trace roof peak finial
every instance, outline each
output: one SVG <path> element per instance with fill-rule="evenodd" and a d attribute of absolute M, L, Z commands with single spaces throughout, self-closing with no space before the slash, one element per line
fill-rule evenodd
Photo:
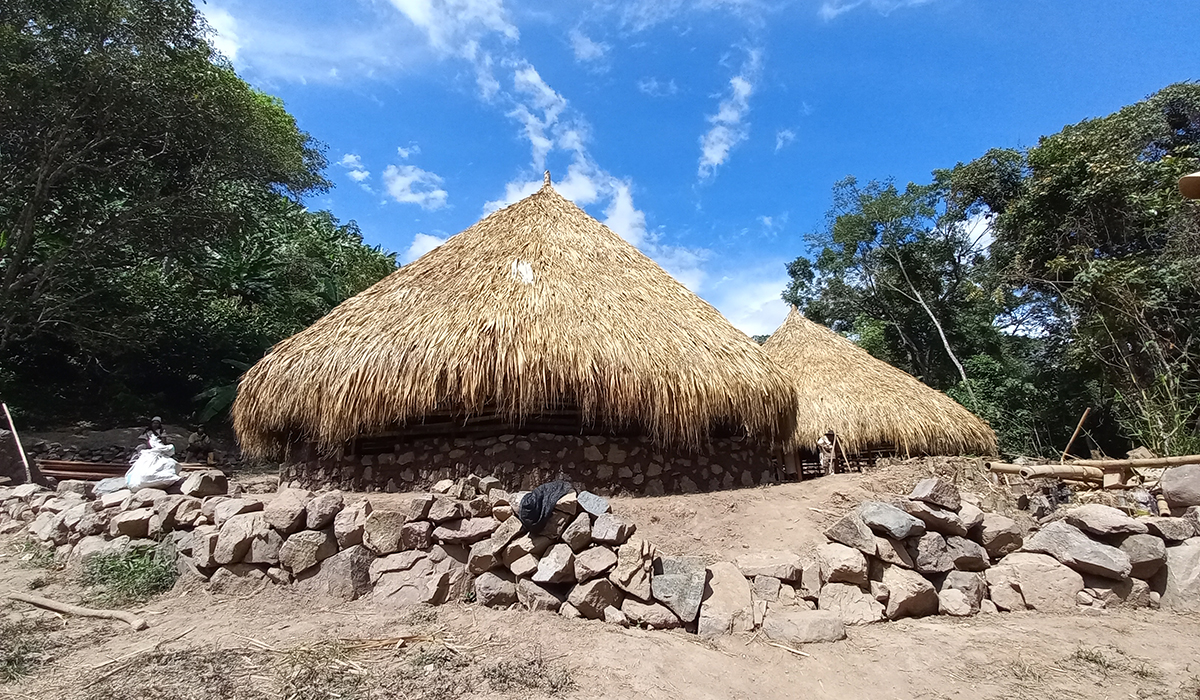
<path fill-rule="evenodd" d="M 551 175 L 549 169 L 544 172 L 544 186 L 551 186 Z"/>

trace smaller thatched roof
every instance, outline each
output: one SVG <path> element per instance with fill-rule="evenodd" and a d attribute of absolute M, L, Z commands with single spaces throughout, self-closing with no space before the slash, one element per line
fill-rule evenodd
<path fill-rule="evenodd" d="M 760 347 L 636 248 L 553 190 L 547 172 L 546 185 L 535 194 L 498 211 L 339 306 L 305 330 L 279 343 L 242 378 L 233 410 L 235 431 L 244 450 L 255 455 L 277 454 L 288 442 L 312 441 L 329 451 L 349 440 L 420 423 L 432 414 L 499 415 L 516 422 L 536 417 L 552 406 L 575 406 L 586 425 L 636 427 L 662 445 L 698 447 L 708 442 L 713 429 L 742 428 L 758 441 L 768 443 L 792 433 L 796 397 L 791 384 Z"/>
<path fill-rule="evenodd" d="M 794 307 L 778 330 L 764 343 L 764 349 L 792 379 L 797 390 L 799 416 L 790 444 L 795 448 L 812 449 L 821 435 L 832 429 L 848 453 L 874 448 L 892 448 L 901 454 L 995 454 L 998 442 L 992 428 L 953 399 L 875 357 L 846 338 L 805 318 Z"/>

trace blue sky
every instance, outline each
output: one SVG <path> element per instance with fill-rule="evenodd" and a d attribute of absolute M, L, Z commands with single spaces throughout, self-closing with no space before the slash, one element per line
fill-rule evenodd
<path fill-rule="evenodd" d="M 334 190 L 308 203 L 359 223 L 369 243 L 382 245 L 409 261 L 500 206 L 535 190 L 549 168 L 557 189 L 639 248 L 749 334 L 769 333 L 783 320 L 787 262 L 807 252 L 803 236 L 823 226 L 833 184 L 842 177 L 927 181 L 931 170 L 977 157 L 991 147 L 1026 147 L 1067 124 L 1110 113 L 1175 81 L 1200 79 L 1200 6 L 1195 1 L 1039 0 L 671 0 L 526 2 L 506 0 L 213 0 L 199 5 L 215 31 L 214 42 L 250 83 L 283 99 L 303 129 L 327 145 Z"/>

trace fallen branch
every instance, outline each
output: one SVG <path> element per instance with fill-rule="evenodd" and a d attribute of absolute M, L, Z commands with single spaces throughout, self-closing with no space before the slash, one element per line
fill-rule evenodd
<path fill-rule="evenodd" d="M 773 642 L 769 642 L 768 645 L 774 647 L 779 648 L 797 655 L 811 658 L 811 655 L 788 646 L 779 643 Z"/>
<path fill-rule="evenodd" d="M 79 616 L 118 620 L 126 622 L 136 631 L 145 630 L 148 626 L 146 621 L 132 613 L 126 611 L 93 609 L 55 601 L 39 596 L 26 593 L 16 592 L 7 594 L 9 599 L 23 602 L 55 612 Z"/>

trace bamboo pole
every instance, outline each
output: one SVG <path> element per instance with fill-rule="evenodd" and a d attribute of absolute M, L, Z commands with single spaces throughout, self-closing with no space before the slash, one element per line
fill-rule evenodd
<path fill-rule="evenodd" d="M 1086 407 L 1085 410 L 1078 423 L 1060 458 L 1060 464 L 1064 463 L 1065 459 L 1075 440 L 1078 436 L 1090 412 L 1090 407 Z"/>
<path fill-rule="evenodd" d="M 12 418 L 6 403 L 0 402 L 0 407 L 2 407 L 24 466 L 26 483 L 33 483 L 32 474 L 29 463 L 16 429 Z"/>
<path fill-rule="evenodd" d="M 1103 481 L 1104 471 L 1099 468 L 1069 464 L 1067 465 L 1034 465 L 1022 467 L 1019 471 L 1021 477 L 1027 479 L 1041 477 L 1059 477 L 1079 479 L 1090 481 Z"/>
<path fill-rule="evenodd" d="M 1184 455 L 1186 456 L 1163 457 L 1143 459 L 1085 459 L 1073 460 L 1070 465 L 1093 467 L 1104 469 L 1114 469 L 1155 468 L 1195 464 L 1200 464 L 1200 455 Z"/>
<path fill-rule="evenodd" d="M 985 462 L 985 467 L 987 471 L 998 474 L 1020 474 L 1022 466 L 1007 463 L 997 462 Z"/>

